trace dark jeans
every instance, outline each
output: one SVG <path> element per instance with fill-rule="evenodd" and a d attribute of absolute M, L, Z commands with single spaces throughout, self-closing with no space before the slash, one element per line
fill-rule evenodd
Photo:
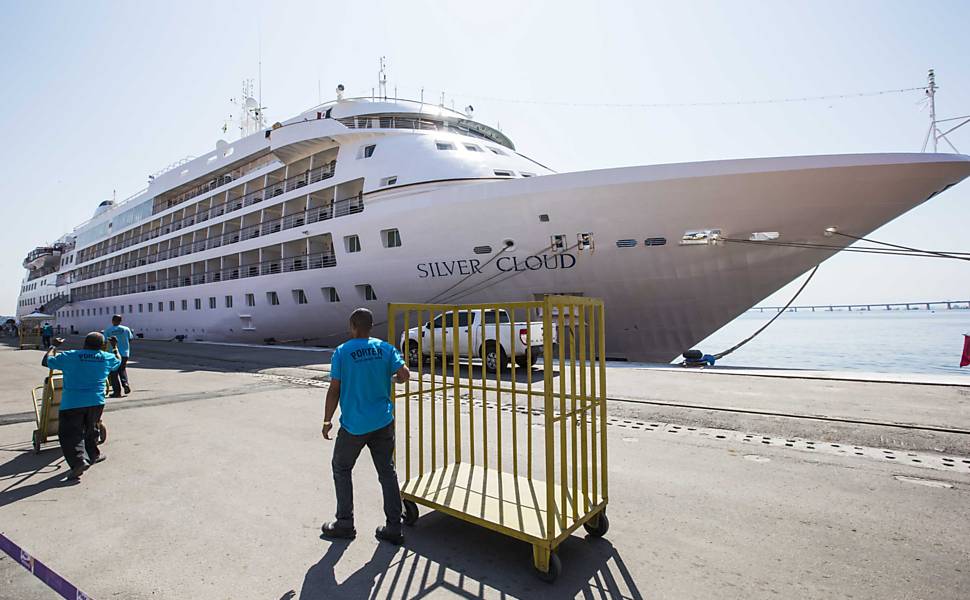
<path fill-rule="evenodd" d="M 122 392 L 122 386 L 128 386 L 128 380 L 126 366 L 128 361 L 128 357 L 121 357 L 121 364 L 118 369 L 110 373 L 109 376 L 112 392 L 113 394 L 120 395 Z"/>
<path fill-rule="evenodd" d="M 342 428 L 339 431 L 335 443 L 332 462 L 337 504 L 336 515 L 337 525 L 343 527 L 354 527 L 352 470 L 362 449 L 368 446 L 382 490 L 384 511 L 387 525 L 397 530 L 401 529 L 402 503 L 398 481 L 393 461 L 395 438 L 394 421 L 387 426 L 364 435 L 354 435 Z"/>
<path fill-rule="evenodd" d="M 99 432 L 97 425 L 103 412 L 104 405 L 99 405 L 59 411 L 58 434 L 60 445 L 68 465 L 72 468 L 83 467 L 85 463 L 91 464 L 101 455 L 98 448 Z"/>
<path fill-rule="evenodd" d="M 42 338 L 42 344 L 41 344 L 44 350 L 48 349 L 51 345 L 52 340 L 51 336 L 43 335 Z"/>

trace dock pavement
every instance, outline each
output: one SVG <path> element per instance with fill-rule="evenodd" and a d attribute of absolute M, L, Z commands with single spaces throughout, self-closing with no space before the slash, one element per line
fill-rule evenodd
<path fill-rule="evenodd" d="M 267 599 L 368 598 L 967 598 L 970 586 L 970 385 L 863 381 L 796 373 L 752 374 L 683 371 L 618 364 L 608 367 L 611 530 L 603 540 L 574 535 L 559 548 L 564 572 L 552 586 L 534 577 L 528 545 L 426 509 L 400 548 L 377 542 L 370 533 L 382 520 L 376 476 L 366 456 L 355 471 L 357 539 L 347 543 L 319 539 L 319 525 L 332 517 L 334 506 L 330 462 L 332 445 L 318 433 L 331 358 L 327 350 L 137 341 L 129 368 L 134 393 L 107 405 L 107 460 L 91 468 L 78 486 L 62 484 L 67 469 L 56 443 L 35 455 L 30 446 L 34 418 L 29 392 L 42 381 L 41 353 L 0 344 L 0 532 L 93 598 L 263 598 Z M 9 557 L 0 553 L 0 600 L 59 597 Z"/>

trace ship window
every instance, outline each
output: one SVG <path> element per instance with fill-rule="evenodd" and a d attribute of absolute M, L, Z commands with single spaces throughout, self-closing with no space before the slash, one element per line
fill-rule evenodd
<path fill-rule="evenodd" d="M 385 248 L 398 247 L 402 245 L 400 234 L 398 229 L 395 228 L 381 231 L 382 242 L 383 242 Z"/>
<path fill-rule="evenodd" d="M 139 304 L 138 307 L 138 312 L 141 313 L 143 312 L 143 304 Z"/>
<path fill-rule="evenodd" d="M 196 298 L 194 301 L 194 306 L 196 310 L 201 310 L 202 306 L 202 303 L 200 298 Z"/>
<path fill-rule="evenodd" d="M 344 238 L 345 248 L 346 252 L 350 253 L 361 252 L 361 246 L 360 241 L 358 235 L 354 234 L 354 235 L 345 236 Z"/>
<path fill-rule="evenodd" d="M 362 147 L 358 158 L 369 158 L 373 155 L 376 148 L 375 144 L 367 145 Z"/>
<path fill-rule="evenodd" d="M 474 253 L 479 254 L 491 254 L 492 250 L 491 246 L 485 245 L 481 246 L 477 246 L 473 248 Z"/>
<path fill-rule="evenodd" d="M 225 298 L 225 307 L 228 308 L 232 308 L 233 306 L 233 297 L 230 295 L 226 295 Z"/>
<path fill-rule="evenodd" d="M 381 186 L 389 186 L 397 184 L 397 176 L 384 177 L 386 178 L 381 179 Z"/>
<path fill-rule="evenodd" d="M 533 173 L 521 172 L 521 176 L 524 177 L 532 177 L 536 175 Z"/>
<path fill-rule="evenodd" d="M 174 312 L 176 310 L 175 307 L 175 301 L 169 301 L 169 310 L 170 312 Z"/>
<path fill-rule="evenodd" d="M 295 302 L 298 304 L 308 304 L 308 299 L 303 289 L 295 289 L 297 290 L 292 290 L 292 294 Z"/>
<path fill-rule="evenodd" d="M 637 246 L 637 241 L 634 239 L 623 239 L 615 241 L 618 248 L 628 248 Z"/>
<path fill-rule="evenodd" d="M 120 308 L 120 313 L 118 314 L 124 314 L 125 310 L 125 309 L 124 305 L 121 305 Z"/>
<path fill-rule="evenodd" d="M 366 301 L 372 301 L 377 300 L 376 294 L 373 288 L 370 284 L 361 284 L 355 286 L 355 287 L 362 298 Z"/>
<path fill-rule="evenodd" d="M 181 310 L 187 310 L 188 306 L 188 304 L 187 300 L 183 299 L 182 301 L 181 299 Z"/>
<path fill-rule="evenodd" d="M 666 238 L 660 237 L 654 237 L 652 238 L 647 238 L 644 242 L 645 246 L 660 246 L 665 245 L 667 241 Z"/>
<path fill-rule="evenodd" d="M 163 312 L 164 308 L 164 303 L 162 302 L 158 302 L 158 312 Z"/>
<path fill-rule="evenodd" d="M 246 295 L 245 293 L 246 306 L 251 307 L 255 306 L 255 295 L 251 293 L 247 293 Z"/>
<path fill-rule="evenodd" d="M 129 313 L 133 313 L 133 305 L 128 305 L 128 311 Z"/>
<path fill-rule="evenodd" d="M 333 303 L 340 302 L 339 295 L 335 287 L 322 287 L 321 290 L 326 301 Z"/>
<path fill-rule="evenodd" d="M 464 147 L 469 151 L 478 152 L 482 152 L 482 149 L 478 146 L 474 144 L 464 144 Z"/>
<path fill-rule="evenodd" d="M 498 148 L 489 146 L 489 149 L 495 154 L 504 156 L 507 155 L 506 152 Z"/>
<path fill-rule="evenodd" d="M 148 303 L 148 311 L 149 313 L 153 312 L 153 305 L 152 303 Z"/>
<path fill-rule="evenodd" d="M 494 174 L 497 176 L 504 177 L 511 177 L 515 175 L 512 171 L 504 170 L 494 170 Z"/>
<path fill-rule="evenodd" d="M 456 146 L 453 143 L 440 141 L 435 141 L 437 150 L 456 150 Z"/>
<path fill-rule="evenodd" d="M 269 304 L 274 306 L 279 305 L 279 299 L 276 291 L 266 292 L 268 305 Z"/>
<path fill-rule="evenodd" d="M 209 297 L 209 308 L 211 309 L 215 309 L 217 305 L 216 298 L 214 297 Z"/>

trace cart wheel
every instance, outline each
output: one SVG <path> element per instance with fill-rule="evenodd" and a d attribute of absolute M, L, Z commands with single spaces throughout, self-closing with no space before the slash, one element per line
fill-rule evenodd
<path fill-rule="evenodd" d="M 538 577 L 543 581 L 547 583 L 552 583 L 557 579 L 561 572 L 562 567 L 561 562 L 558 556 L 555 552 L 551 552 L 549 560 L 549 568 L 547 572 L 544 572 L 536 568 L 535 570 Z"/>
<path fill-rule="evenodd" d="M 404 509 L 402 521 L 404 525 L 413 526 L 419 518 L 419 512 L 416 503 L 410 500 L 403 500 L 403 509 Z"/>
<path fill-rule="evenodd" d="M 604 509 L 597 517 L 594 524 L 588 521 L 584 524 L 584 528 L 590 536 L 597 537 L 602 537 L 609 531 L 609 520 Z"/>
<path fill-rule="evenodd" d="M 32 436 L 32 444 L 35 454 L 39 454 L 41 450 L 41 445 L 39 439 L 39 432 L 36 430 L 34 430 Z"/>
<path fill-rule="evenodd" d="M 99 436 L 98 445 L 103 444 L 107 440 L 107 436 L 108 432 L 106 426 L 101 422 L 98 423 Z"/>

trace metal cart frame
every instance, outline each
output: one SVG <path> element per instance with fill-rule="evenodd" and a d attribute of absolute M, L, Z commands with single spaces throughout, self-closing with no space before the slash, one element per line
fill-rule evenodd
<path fill-rule="evenodd" d="M 532 544 L 534 565 L 541 578 L 553 582 L 562 569 L 555 548 L 581 526 L 594 538 L 607 533 L 608 480 L 604 306 L 602 300 L 571 296 L 546 296 L 542 301 L 463 305 L 389 304 L 388 319 L 389 340 L 400 347 L 405 357 L 415 357 L 417 377 L 394 389 L 395 410 L 403 453 L 396 453 L 399 472 L 403 469 L 402 494 L 406 525 L 416 522 L 420 504 Z M 536 380 L 534 352 L 544 357 L 541 384 Z M 474 340 L 470 314 L 480 312 L 478 340 Z M 541 350 L 532 342 L 533 324 L 541 324 Z M 495 374 L 486 375 L 486 364 L 497 366 Z M 440 315 L 442 328 L 433 326 Z"/>

